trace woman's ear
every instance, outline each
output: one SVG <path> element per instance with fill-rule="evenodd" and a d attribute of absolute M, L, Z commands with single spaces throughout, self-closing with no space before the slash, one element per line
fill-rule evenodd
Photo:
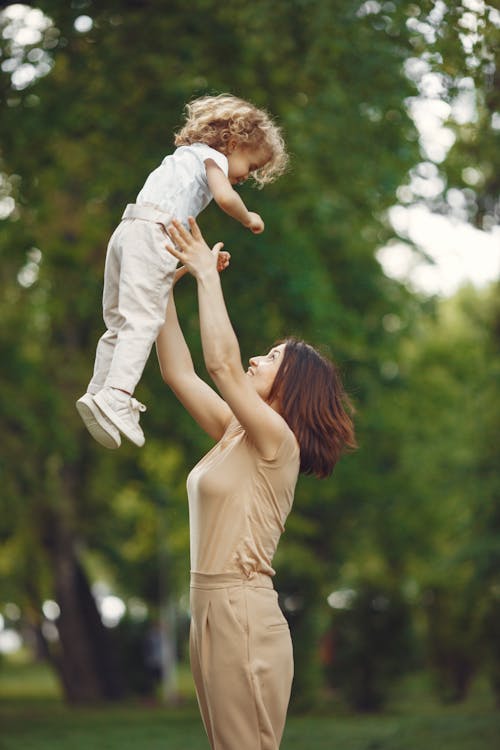
<path fill-rule="evenodd" d="M 228 142 L 227 147 L 227 151 L 228 155 L 235 151 L 238 145 L 238 143 L 237 139 L 233 137 Z"/>

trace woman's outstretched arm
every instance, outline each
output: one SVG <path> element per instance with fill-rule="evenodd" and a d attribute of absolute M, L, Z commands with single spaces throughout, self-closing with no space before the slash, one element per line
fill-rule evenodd
<path fill-rule="evenodd" d="M 173 221 L 168 231 L 175 244 L 169 251 L 184 263 L 189 272 L 194 275 L 197 281 L 201 336 L 206 367 L 226 403 L 247 432 L 262 456 L 270 459 L 274 457 L 281 442 L 286 425 L 282 417 L 261 398 L 252 385 L 241 363 L 239 344 L 229 318 L 224 300 L 215 258 L 206 244 L 194 219 L 189 218 L 191 234 L 177 221 Z"/>
<path fill-rule="evenodd" d="M 196 374 L 190 352 L 185 340 L 178 320 L 173 291 L 172 289 L 167 308 L 166 319 L 156 341 L 156 348 L 160 369 L 163 379 L 171 388 L 179 400 L 203 430 L 216 440 L 221 438 L 232 415 L 229 407 L 215 391 Z"/>

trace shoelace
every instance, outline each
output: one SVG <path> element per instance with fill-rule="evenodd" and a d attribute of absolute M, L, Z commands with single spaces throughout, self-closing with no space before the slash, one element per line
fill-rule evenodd
<path fill-rule="evenodd" d="M 145 412 L 146 410 L 146 406 L 135 399 L 136 398 L 131 397 L 131 406 L 133 410 L 136 410 L 140 412 Z"/>

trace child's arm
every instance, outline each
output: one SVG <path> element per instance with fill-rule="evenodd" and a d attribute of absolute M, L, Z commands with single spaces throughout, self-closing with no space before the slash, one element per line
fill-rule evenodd
<path fill-rule="evenodd" d="M 259 214 L 249 211 L 241 198 L 231 185 L 228 179 L 218 165 L 211 159 L 207 159 L 205 162 L 208 184 L 211 191 L 216 202 L 222 210 L 238 221 L 244 226 L 250 229 L 253 233 L 258 234 L 264 231 L 264 223 Z"/>

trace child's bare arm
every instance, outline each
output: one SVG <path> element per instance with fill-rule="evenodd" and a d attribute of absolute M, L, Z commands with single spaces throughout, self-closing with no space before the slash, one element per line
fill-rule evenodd
<path fill-rule="evenodd" d="M 249 211 L 241 198 L 231 185 L 228 179 L 218 165 L 212 159 L 207 159 L 205 162 L 208 184 L 213 195 L 214 199 L 221 209 L 256 234 L 261 233 L 264 229 L 264 223 L 261 217 L 256 213 Z"/>

